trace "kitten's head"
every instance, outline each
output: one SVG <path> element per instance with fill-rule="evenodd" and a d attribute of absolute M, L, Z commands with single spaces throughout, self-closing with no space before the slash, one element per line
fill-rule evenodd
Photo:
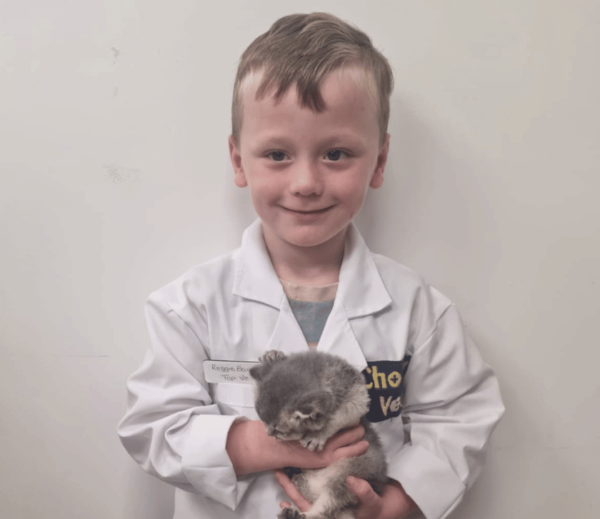
<path fill-rule="evenodd" d="M 327 425 L 332 413 L 334 405 L 334 397 L 330 392 L 317 389 L 313 374 L 308 371 L 298 370 L 298 366 L 285 361 L 258 365 L 250 369 L 250 375 L 257 381 L 257 391 L 255 404 L 257 413 L 265 425 L 267 434 L 283 441 L 298 440 L 303 438 L 305 434 L 319 431 Z"/>

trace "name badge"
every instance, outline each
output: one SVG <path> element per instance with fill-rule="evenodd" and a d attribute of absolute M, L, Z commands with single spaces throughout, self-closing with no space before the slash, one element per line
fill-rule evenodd
<path fill-rule="evenodd" d="M 204 360 L 203 364 L 203 368 L 206 381 L 210 383 L 250 384 L 252 384 L 253 380 L 248 371 L 254 366 L 259 364 L 259 362 L 229 361 Z"/>

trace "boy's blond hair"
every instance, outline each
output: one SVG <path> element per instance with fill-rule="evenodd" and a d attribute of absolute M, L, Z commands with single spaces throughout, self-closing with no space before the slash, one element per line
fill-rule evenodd
<path fill-rule="evenodd" d="M 378 106 L 378 119 L 380 130 L 380 140 L 383 144 L 387 130 L 390 108 L 389 101 L 393 86 L 393 73 L 387 60 L 373 45 L 370 39 L 365 33 L 332 15 L 324 13 L 286 15 L 276 21 L 267 32 L 256 38 L 241 56 L 234 85 L 232 112 L 232 136 L 238 144 L 242 123 L 242 92 L 245 79 L 251 74 L 261 73 L 261 80 L 256 93 L 256 98 L 261 99 L 272 92 L 277 103 L 292 85 L 296 86 L 301 105 L 319 113 L 326 108 L 320 90 L 321 81 L 331 72 L 344 68 L 359 68 L 372 78 Z"/>

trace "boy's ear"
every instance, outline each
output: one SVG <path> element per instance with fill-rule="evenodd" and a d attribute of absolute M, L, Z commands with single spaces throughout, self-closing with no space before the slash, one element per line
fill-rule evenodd
<path fill-rule="evenodd" d="M 380 188 L 383 183 L 384 177 L 384 172 L 388 157 L 389 149 L 390 134 L 388 132 L 385 137 L 384 142 L 380 149 L 377 159 L 376 165 L 369 186 L 374 189 Z"/>
<path fill-rule="evenodd" d="M 243 167 L 241 155 L 238 147 L 233 136 L 234 135 L 230 135 L 228 141 L 230 158 L 234 171 L 234 180 L 235 184 L 239 187 L 246 187 L 248 184 Z"/>

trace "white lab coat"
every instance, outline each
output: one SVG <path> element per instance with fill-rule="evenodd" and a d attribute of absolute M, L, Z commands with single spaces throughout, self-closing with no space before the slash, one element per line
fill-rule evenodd
<path fill-rule="evenodd" d="M 144 470 L 176 486 L 175 519 L 276 518 L 280 501 L 287 499 L 270 472 L 236 477 L 224 446 L 230 425 L 241 416 L 258 419 L 253 406 L 253 389 L 248 385 L 204 382 L 203 360 L 257 361 L 265 350 L 276 349 L 287 352 L 307 351 L 307 344 L 267 254 L 258 220 L 245 231 L 240 249 L 195 268 L 149 296 L 145 312 L 152 346 L 143 363 L 128 381 L 128 411 L 117 429 L 124 446 Z M 466 337 L 457 309 L 451 302 L 412 271 L 387 258 L 371 253 L 353 224 L 349 229 L 336 299 L 317 349 L 343 357 L 360 370 L 367 367 L 367 361 L 402 360 L 407 354 L 412 356 L 405 378 L 406 388 L 401 416 L 373 424 L 383 441 L 389 465 L 389 476 L 400 482 L 428 519 L 443 519 L 452 511 L 480 472 L 489 436 L 504 410 L 495 376 Z"/>

